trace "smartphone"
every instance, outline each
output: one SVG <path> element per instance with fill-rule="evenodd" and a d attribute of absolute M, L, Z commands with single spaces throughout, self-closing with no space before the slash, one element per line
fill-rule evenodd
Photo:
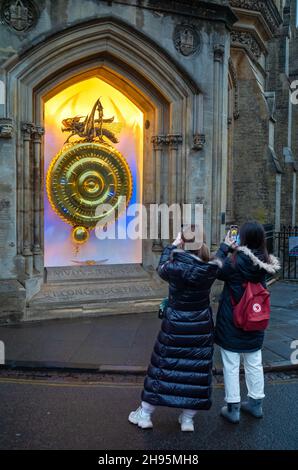
<path fill-rule="evenodd" d="M 233 241 L 236 242 L 238 241 L 239 229 L 240 228 L 236 225 L 231 225 L 229 230 L 230 232 L 230 236 Z"/>

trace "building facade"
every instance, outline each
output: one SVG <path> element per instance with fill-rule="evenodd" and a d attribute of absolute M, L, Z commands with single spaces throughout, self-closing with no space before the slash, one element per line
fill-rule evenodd
<path fill-rule="evenodd" d="M 265 224 L 272 224 L 277 232 L 282 224 L 296 224 L 297 210 L 296 198 L 297 196 L 296 181 L 297 110 L 292 102 L 292 84 L 295 78 L 296 49 L 297 45 L 296 10 L 296 1 L 261 2 L 257 1 L 231 1 L 230 3 L 239 19 L 232 29 L 231 64 L 234 70 L 237 104 L 236 120 L 231 111 L 229 122 L 231 136 L 228 142 L 231 142 L 228 159 L 232 168 L 230 172 L 230 184 L 236 189 L 230 193 L 228 204 L 228 213 L 232 220 L 243 221 L 247 218 L 254 218 Z"/>
<path fill-rule="evenodd" d="M 95 240 L 93 232 L 85 245 L 78 238 L 89 235 L 92 225 L 81 215 L 81 202 L 67 206 L 60 204 L 65 196 L 65 178 L 75 178 L 74 184 L 89 208 L 97 193 L 102 193 L 109 177 L 116 181 L 107 188 L 111 192 L 119 178 L 131 202 L 142 202 L 146 208 L 152 204 L 203 203 L 206 238 L 212 248 L 221 241 L 227 225 L 254 218 L 279 228 L 281 223 L 295 223 L 297 212 L 296 195 L 297 109 L 291 100 L 291 84 L 298 76 L 296 14 L 296 2 L 245 0 L 216 1 L 98 0 L 1 0 L 0 5 L 1 22 L 0 73 L 0 176 L 1 214 L 0 273 L 1 317 L 3 321 L 20 319 L 27 320 L 155 309 L 164 290 L 153 273 L 164 242 L 158 236 L 134 244 L 120 243 L 109 246 Z M 105 163 L 101 154 L 83 167 L 75 166 L 79 156 L 62 150 L 66 137 L 80 135 L 90 142 L 90 128 L 97 140 L 92 149 L 98 151 L 103 133 L 109 137 L 109 162 Z M 111 129 L 120 133 L 117 140 Z"/>

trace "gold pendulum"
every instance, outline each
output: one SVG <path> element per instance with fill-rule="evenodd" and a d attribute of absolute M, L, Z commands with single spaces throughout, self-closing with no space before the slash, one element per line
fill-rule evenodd
<path fill-rule="evenodd" d="M 75 226 L 72 232 L 72 236 L 73 240 L 76 244 L 82 244 L 86 242 L 89 238 L 89 231 L 83 226 Z"/>

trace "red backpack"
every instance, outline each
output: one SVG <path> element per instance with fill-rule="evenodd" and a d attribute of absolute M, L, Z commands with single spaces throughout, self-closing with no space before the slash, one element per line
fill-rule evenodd
<path fill-rule="evenodd" d="M 248 282 L 243 285 L 245 290 L 240 302 L 236 304 L 232 296 L 231 299 L 233 310 L 233 320 L 236 327 L 244 330 L 245 331 L 256 331 L 265 330 L 269 324 L 270 314 L 270 292 L 260 283 L 254 283 Z"/>

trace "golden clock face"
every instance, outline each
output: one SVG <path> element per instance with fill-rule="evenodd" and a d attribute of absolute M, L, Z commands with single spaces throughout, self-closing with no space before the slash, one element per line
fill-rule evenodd
<path fill-rule="evenodd" d="M 132 178 L 129 166 L 121 153 L 109 144 L 96 142 L 85 142 L 73 144 L 67 144 L 53 159 L 47 173 L 46 186 L 49 200 L 54 211 L 66 222 L 76 228 L 73 234 L 74 238 L 78 238 L 78 242 L 83 242 L 88 236 L 83 229 L 93 229 L 99 223 L 105 224 L 109 216 L 119 217 L 123 204 L 120 204 L 121 196 L 125 196 L 127 205 L 132 195 Z M 108 204 L 117 211 L 109 210 L 105 213 L 96 212 L 97 207 L 103 204 Z"/>

